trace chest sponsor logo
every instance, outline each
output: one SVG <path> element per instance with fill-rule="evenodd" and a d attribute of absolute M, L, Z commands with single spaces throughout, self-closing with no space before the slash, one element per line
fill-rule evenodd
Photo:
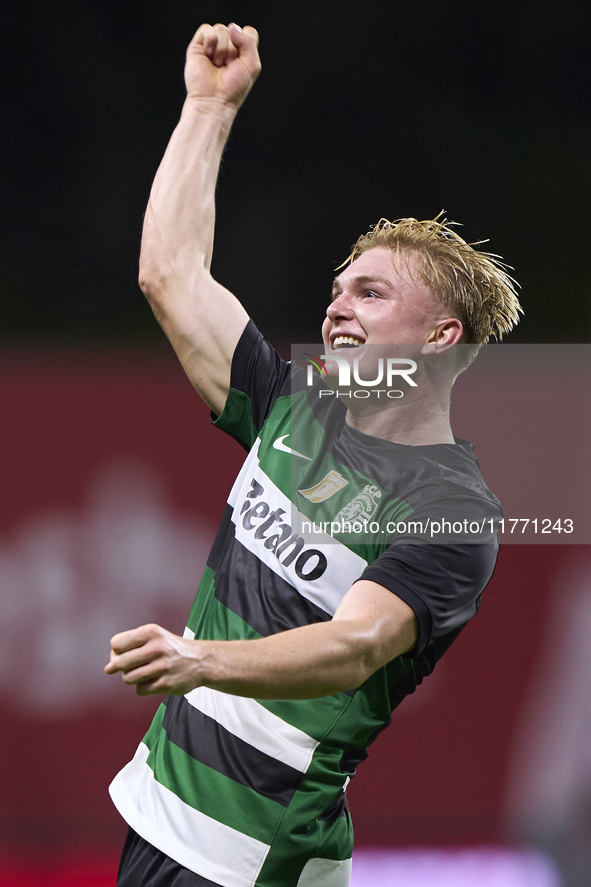
<path fill-rule="evenodd" d="M 315 504 L 322 502 L 328 499 L 349 483 L 341 474 L 332 469 L 322 480 L 311 488 L 298 490 L 298 492 L 310 501 Z"/>
<path fill-rule="evenodd" d="M 284 568 L 292 568 L 299 579 L 309 582 L 320 578 L 327 569 L 328 562 L 324 552 L 306 545 L 304 538 L 293 532 L 291 527 L 283 518 L 286 512 L 283 508 L 271 509 L 269 504 L 262 498 L 266 493 L 262 484 L 252 477 L 251 486 L 240 508 L 239 520 L 243 529 L 248 532 L 252 532 L 255 540 L 260 541 L 277 559 Z"/>
<path fill-rule="evenodd" d="M 342 525 L 345 522 L 371 520 L 377 509 L 382 493 L 380 489 L 375 485 L 367 484 L 347 505 L 343 507 L 335 517 L 334 522 Z"/>

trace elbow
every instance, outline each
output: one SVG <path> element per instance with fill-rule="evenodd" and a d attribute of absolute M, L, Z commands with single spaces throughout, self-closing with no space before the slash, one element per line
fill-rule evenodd
<path fill-rule="evenodd" d="M 139 286 L 148 303 L 151 308 L 154 315 L 159 324 L 162 325 L 164 321 L 164 314 L 161 301 L 158 297 L 158 291 L 152 279 L 141 274 L 138 277 Z"/>
<path fill-rule="evenodd" d="M 138 280 L 139 288 L 150 304 L 152 304 L 155 298 L 156 288 L 154 280 L 151 276 L 145 273 L 140 268 L 140 272 L 138 276 Z"/>
<path fill-rule="evenodd" d="M 347 657 L 348 662 L 347 675 L 345 679 L 348 685 L 345 689 L 352 690 L 357 689 L 371 677 L 385 662 L 385 656 L 376 642 L 371 632 L 364 632 L 361 636 L 356 638 L 354 644 Z"/>
<path fill-rule="evenodd" d="M 356 673 L 353 687 L 350 689 L 358 689 L 366 681 L 380 668 L 383 663 L 375 656 L 374 652 L 369 650 L 360 656 L 356 664 Z"/>
<path fill-rule="evenodd" d="M 138 276 L 138 283 L 141 291 L 147 298 L 153 287 L 153 276 L 145 264 L 140 261 Z"/>
<path fill-rule="evenodd" d="M 166 292 L 166 283 L 164 275 L 153 264 L 141 259 L 140 260 L 138 278 L 139 287 L 152 309 L 158 320 L 162 317 Z"/>
<path fill-rule="evenodd" d="M 159 279 L 161 276 L 154 267 L 153 263 L 149 263 L 146 259 L 140 257 L 138 277 L 138 283 L 142 292 L 149 301 L 158 292 L 159 286 Z"/>
<path fill-rule="evenodd" d="M 151 305 L 157 304 L 165 295 L 167 288 L 170 284 L 174 268 L 174 261 L 171 257 L 156 241 L 150 232 L 150 227 L 146 225 L 142 238 L 139 260 L 138 273 L 138 282 L 140 289 Z"/>
<path fill-rule="evenodd" d="M 350 689 L 357 689 L 376 672 L 397 657 L 411 650 L 416 642 L 416 620 L 414 615 L 393 634 L 380 630 L 380 624 L 367 626 L 357 632 L 352 639 L 349 662 L 350 668 L 349 678 L 350 682 Z"/>

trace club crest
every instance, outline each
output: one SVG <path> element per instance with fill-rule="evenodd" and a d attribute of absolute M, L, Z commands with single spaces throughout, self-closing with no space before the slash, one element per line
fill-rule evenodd
<path fill-rule="evenodd" d="M 382 492 L 376 485 L 368 484 L 347 504 L 343 507 L 335 517 L 334 521 L 342 524 L 346 522 L 371 520 L 377 509 L 378 505 L 378 501 L 382 496 Z"/>

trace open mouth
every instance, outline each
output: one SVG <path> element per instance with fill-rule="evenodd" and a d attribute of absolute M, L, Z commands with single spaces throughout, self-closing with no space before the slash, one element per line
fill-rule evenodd
<path fill-rule="evenodd" d="M 336 350 L 344 348 L 354 348 L 359 347 L 365 343 L 355 337 L 349 336 L 345 336 L 339 335 L 333 340 L 332 345 L 333 350 Z"/>

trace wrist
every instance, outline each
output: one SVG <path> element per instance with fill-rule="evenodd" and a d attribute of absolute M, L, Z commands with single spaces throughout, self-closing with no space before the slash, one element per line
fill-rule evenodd
<path fill-rule="evenodd" d="M 201 116 L 209 118 L 217 119 L 223 124 L 232 125 L 238 111 L 238 107 L 224 102 L 222 99 L 211 96 L 197 96 L 188 94 L 185 99 L 181 117 L 188 114 Z"/>
<path fill-rule="evenodd" d="M 218 644 L 212 641 L 194 640 L 188 640 L 189 652 L 191 663 L 190 669 L 191 677 L 191 682 L 194 687 L 205 686 L 215 683 L 216 673 L 216 648 Z"/>

